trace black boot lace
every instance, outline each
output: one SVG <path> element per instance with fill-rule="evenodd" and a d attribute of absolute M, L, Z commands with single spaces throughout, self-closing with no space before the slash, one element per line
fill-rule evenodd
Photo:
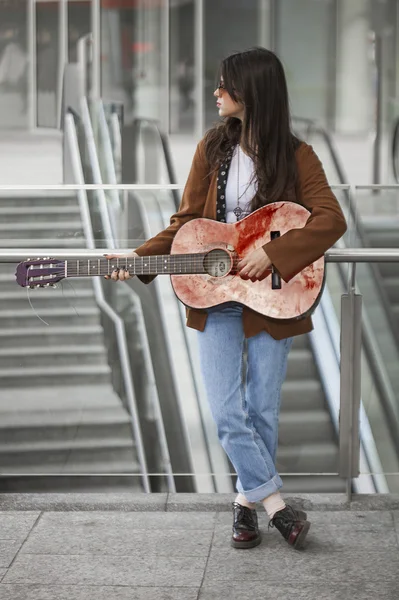
<path fill-rule="evenodd" d="M 234 510 L 235 518 L 234 526 L 239 528 L 245 527 L 243 528 L 254 530 L 256 529 L 256 522 L 254 518 L 253 514 L 249 508 L 241 505 L 238 503 L 234 502 L 233 505 Z"/>
<path fill-rule="evenodd" d="M 289 512 L 285 509 L 277 512 L 273 518 L 269 521 L 268 528 L 276 527 L 286 540 L 288 538 L 296 522 L 295 516 Z"/>

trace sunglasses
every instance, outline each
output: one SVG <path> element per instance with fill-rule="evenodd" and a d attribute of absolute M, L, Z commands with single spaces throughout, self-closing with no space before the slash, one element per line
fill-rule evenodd
<path fill-rule="evenodd" d="M 224 82 L 220 81 L 219 82 L 216 89 L 221 90 L 226 90 L 226 88 Z M 235 93 L 237 91 L 236 88 L 232 87 L 232 91 Z"/>

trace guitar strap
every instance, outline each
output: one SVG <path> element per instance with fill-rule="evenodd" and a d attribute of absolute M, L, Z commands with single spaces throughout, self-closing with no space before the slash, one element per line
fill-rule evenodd
<path fill-rule="evenodd" d="M 231 164 L 234 148 L 233 146 L 227 153 L 223 161 L 218 170 L 217 185 L 216 215 L 216 220 L 225 223 L 226 221 L 226 206 L 225 193 L 228 175 Z"/>

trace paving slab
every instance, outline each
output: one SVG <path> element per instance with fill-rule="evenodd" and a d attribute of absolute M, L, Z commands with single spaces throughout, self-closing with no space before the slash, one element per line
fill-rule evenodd
<path fill-rule="evenodd" d="M 178 557 L 182 555 L 187 556 L 199 556 L 206 557 L 209 553 L 213 534 L 213 530 L 176 528 L 166 530 L 146 529 L 139 529 L 126 526 L 111 526 L 105 523 L 89 526 L 84 524 L 67 527 L 42 526 L 31 534 L 21 550 L 25 554 L 48 554 L 93 555 L 100 554 L 107 555 L 138 556 L 153 555 Z M 1 556 L 1 542 L 0 544 L 0 558 Z"/>
<path fill-rule="evenodd" d="M 20 550 L 22 543 L 21 541 L 7 540 L 0 540 L 0 568 L 8 568 L 18 552 Z"/>
<path fill-rule="evenodd" d="M 41 514 L 37 511 L 33 512 L 19 512 L 12 511 L 8 512 L 0 512 L 0 540 L 11 540 L 17 542 L 23 542 Z"/>
<path fill-rule="evenodd" d="M 391 511 L 308 511 L 307 514 L 312 523 L 326 523 L 339 525 L 349 524 L 355 524 L 362 528 L 370 526 L 393 528 L 394 522 Z M 224 512 L 217 513 L 215 520 L 215 524 L 227 524 L 232 523 L 232 510 L 231 514 Z M 269 520 L 263 506 L 257 510 L 258 518 L 259 523 L 267 526 Z M 398 520 L 399 518 L 399 510 L 398 512 Z"/>
<path fill-rule="evenodd" d="M 364 581 L 361 587 L 349 583 L 331 586 L 324 586 L 319 584 L 290 586 L 278 585 L 268 585 L 263 582 L 256 581 L 245 583 L 240 582 L 230 583 L 206 584 L 201 588 L 198 600 L 239 600 L 364 600 L 376 599 L 381 600 L 397 600 L 397 585 L 383 583 L 373 584 Z"/>
<path fill-rule="evenodd" d="M 280 585 L 283 577 L 286 586 L 295 586 L 310 585 L 322 582 L 326 586 L 336 585 L 345 581 L 358 585 L 362 583 L 365 577 L 370 581 L 377 582 L 381 581 L 386 585 L 398 585 L 399 561 L 399 552 L 384 548 L 360 549 L 347 548 L 339 552 L 333 551 L 327 546 L 320 547 L 317 552 L 296 551 L 289 547 L 281 537 L 281 547 L 277 552 L 275 548 L 264 545 L 257 548 L 258 552 L 251 552 L 251 560 L 243 559 L 243 555 L 227 553 L 224 548 L 212 547 L 208 561 L 203 585 L 211 585 L 215 583 L 228 582 L 234 580 L 243 582 L 262 581 L 268 585 Z"/>
<path fill-rule="evenodd" d="M 69 529 L 81 526 L 85 528 L 89 531 L 101 525 L 110 529 L 114 528 L 129 529 L 133 531 L 137 529 L 156 530 L 168 530 L 177 528 L 191 530 L 213 530 L 217 513 L 176 513 L 154 512 L 145 513 L 140 511 L 136 513 L 89 511 L 91 512 L 51 512 L 43 513 L 37 526 L 39 533 L 43 528 L 52 529 L 53 533 L 65 529 Z"/>
<path fill-rule="evenodd" d="M 381 510 L 379 511 L 388 510 L 399 510 L 399 494 L 390 494 L 377 494 L 353 495 L 350 506 L 352 510 Z"/>
<path fill-rule="evenodd" d="M 5 510 L 26 510 L 55 511 L 84 511 L 99 510 L 104 511 L 108 510 L 113 511 L 166 511 L 167 493 L 158 493 L 143 494 L 126 492 L 116 493 L 94 493 L 46 493 L 36 494 L 32 493 L 22 494 L 14 493 L 4 494 L 0 494 L 0 511 Z"/>
<path fill-rule="evenodd" d="M 167 512 L 180 511 L 191 511 L 231 511 L 231 506 L 237 494 L 221 493 L 216 494 L 212 493 L 207 494 L 173 493 L 169 493 L 167 501 Z"/>
<path fill-rule="evenodd" d="M 185 586 L 198 588 L 201 584 L 206 563 L 206 559 L 202 557 L 170 557 L 151 555 L 134 556 L 74 555 L 54 555 L 56 556 L 20 554 L 9 569 L 3 580 L 4 583 L 38 584 L 51 585 L 69 585 L 128 586 L 179 587 Z"/>
<path fill-rule="evenodd" d="M 152 587 L 148 587 L 98 586 L 55 586 L 8 584 L 2 584 L 0 587 L 0 600 L 197 600 L 198 594 L 198 588 L 190 587 L 176 588 Z"/>
<path fill-rule="evenodd" d="M 399 552 L 398 540 L 393 524 L 393 519 L 390 512 L 380 513 L 376 511 L 371 513 L 317 512 L 308 512 L 308 518 L 312 524 L 306 542 L 306 552 L 315 553 L 328 549 L 330 551 L 340 551 L 346 548 L 366 548 L 385 547 Z M 236 551 L 229 547 L 230 543 L 232 526 L 232 517 L 224 513 L 218 513 L 216 521 L 215 530 L 212 547 L 224 548 L 227 555 L 233 555 Z M 261 512 L 258 516 L 259 527 L 262 535 L 262 545 L 279 550 L 285 547 L 286 543 L 279 532 L 274 528 L 268 528 L 269 518 Z"/>

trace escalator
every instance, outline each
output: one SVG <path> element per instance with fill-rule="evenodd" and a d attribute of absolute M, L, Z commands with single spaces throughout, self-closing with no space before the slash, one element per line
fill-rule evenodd
<path fill-rule="evenodd" d="M 399 247 L 399 219 L 396 217 L 378 219 L 374 217 L 370 218 L 363 217 L 362 221 L 369 243 L 371 247 L 386 248 L 395 248 Z M 398 343 L 399 345 L 399 263 L 378 263 L 377 267 L 385 293 L 391 307 L 393 316 L 392 325 Z"/>

